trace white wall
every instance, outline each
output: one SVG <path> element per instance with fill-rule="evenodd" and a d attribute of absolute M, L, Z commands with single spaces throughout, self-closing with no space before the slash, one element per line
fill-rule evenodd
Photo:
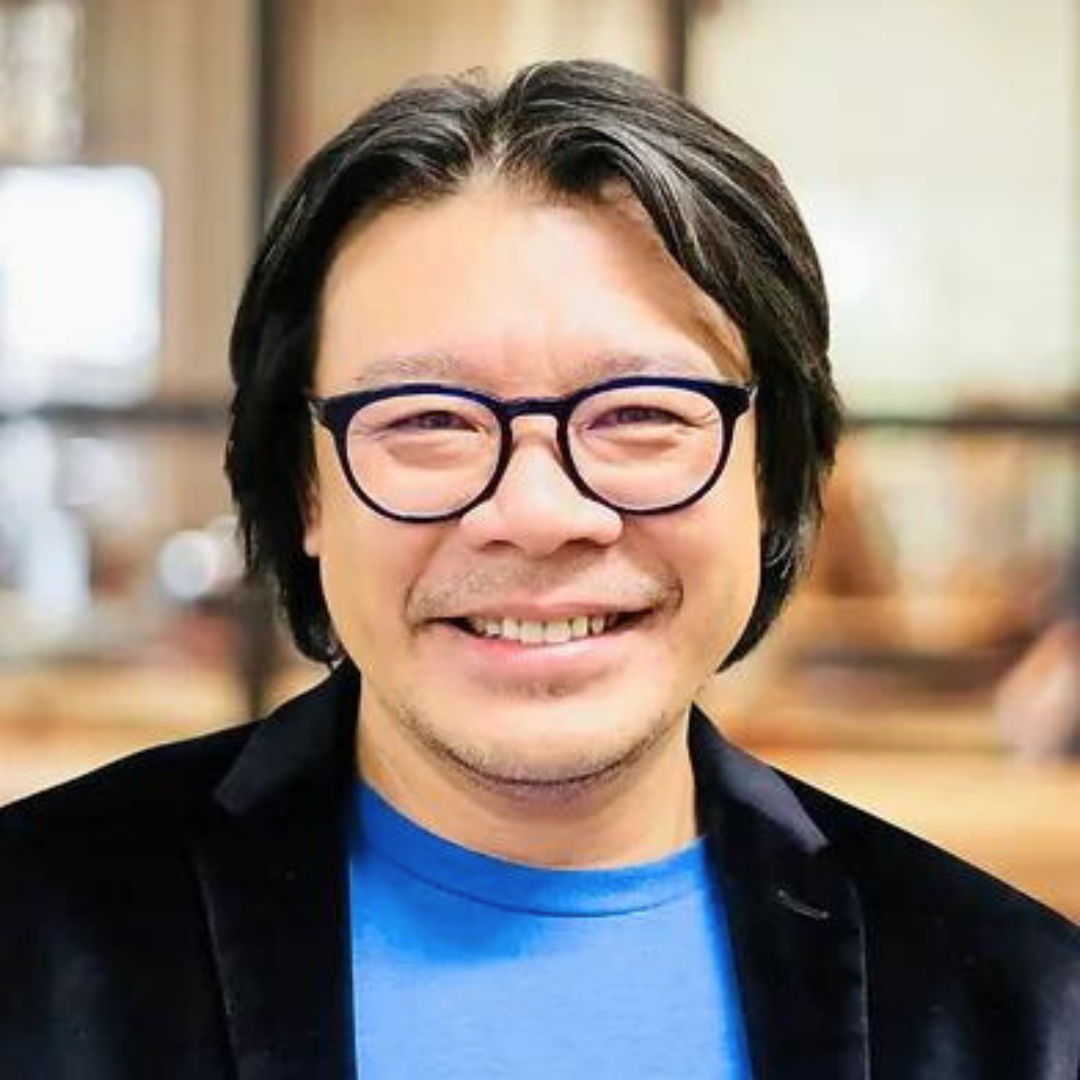
<path fill-rule="evenodd" d="M 823 258 L 834 310 L 834 363 L 849 401 L 864 408 L 940 407 L 961 402 L 1002 401 L 1037 405 L 1078 386 L 1078 121 L 1079 4 L 1064 0 L 729 0 L 703 6 L 692 42 L 690 92 L 698 102 L 777 160 L 802 208 Z"/>

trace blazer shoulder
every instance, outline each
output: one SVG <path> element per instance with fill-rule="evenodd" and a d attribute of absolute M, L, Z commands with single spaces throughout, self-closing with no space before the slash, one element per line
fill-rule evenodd
<path fill-rule="evenodd" d="M 75 778 L 0 807 L 0 852 L 48 842 L 51 838 L 139 832 L 177 822 L 209 805 L 214 789 L 260 721 L 250 721 L 241 725 L 141 750 Z"/>
<path fill-rule="evenodd" d="M 829 839 L 832 856 L 856 884 L 864 901 L 880 912 L 947 922 L 953 929 L 967 925 L 985 931 L 992 926 L 1002 933 L 1032 935 L 1070 954 L 1080 978 L 1080 928 L 1058 912 L 1003 881 L 929 841 L 793 777 L 785 776 L 798 798 Z"/>

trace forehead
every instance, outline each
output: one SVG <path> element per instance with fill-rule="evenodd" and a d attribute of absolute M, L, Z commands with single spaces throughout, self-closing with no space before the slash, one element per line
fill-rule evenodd
<path fill-rule="evenodd" d="M 604 377 L 640 371 L 746 379 L 750 368 L 739 331 L 718 304 L 696 286 L 667 253 L 642 208 L 627 198 L 593 202 L 556 202 L 498 181 L 476 181 L 455 194 L 431 203 L 390 208 L 352 230 L 334 260 L 323 289 L 315 382 L 323 392 L 361 385 L 430 378 L 525 392 L 566 390 Z"/>

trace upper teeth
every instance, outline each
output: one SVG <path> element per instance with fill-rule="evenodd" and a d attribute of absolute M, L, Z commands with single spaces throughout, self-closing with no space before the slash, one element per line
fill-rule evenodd
<path fill-rule="evenodd" d="M 583 615 L 568 619 L 545 621 L 526 620 L 509 617 L 498 618 L 468 617 L 467 622 L 473 631 L 483 636 L 504 639 L 529 644 L 558 644 L 602 633 L 618 618 L 617 613 L 607 614 Z"/>

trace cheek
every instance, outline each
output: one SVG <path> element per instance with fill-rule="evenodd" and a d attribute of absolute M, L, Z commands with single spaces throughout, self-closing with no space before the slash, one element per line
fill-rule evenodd
<path fill-rule="evenodd" d="M 761 523 L 755 478 L 752 439 L 737 442 L 720 483 L 702 500 L 687 510 L 670 537 L 668 546 L 672 565 L 679 575 L 683 589 L 683 616 L 693 625 L 681 640 L 702 642 L 729 650 L 747 623 L 758 593 L 760 578 L 760 539 Z"/>
<path fill-rule="evenodd" d="M 341 474 L 335 459 L 320 447 L 316 454 L 318 494 L 305 536 L 305 550 L 319 558 L 322 587 L 337 635 L 350 655 L 358 659 L 378 650 L 380 640 L 400 636 L 407 594 L 425 564 L 430 543 L 423 529 L 402 525 L 378 516 L 359 501 Z"/>
<path fill-rule="evenodd" d="M 704 616 L 724 619 L 737 618 L 742 610 L 748 616 L 756 596 L 760 579 L 760 534 L 756 500 L 751 489 L 748 498 L 727 502 L 723 507 L 707 508 L 687 535 L 680 554 L 684 572 L 684 583 L 688 593 L 685 599 L 691 605 L 700 597 L 709 610 Z"/>
<path fill-rule="evenodd" d="M 757 596 L 761 573 L 761 519 L 752 424 L 744 424 L 716 494 L 714 542 L 716 566 L 714 572 L 726 584 L 733 609 L 738 615 L 740 632 L 748 618 Z"/>

